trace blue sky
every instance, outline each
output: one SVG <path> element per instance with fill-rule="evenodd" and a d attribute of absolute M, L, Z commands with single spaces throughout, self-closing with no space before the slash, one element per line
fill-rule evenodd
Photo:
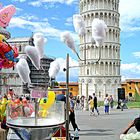
<path fill-rule="evenodd" d="M 77 58 L 65 44 L 60 41 L 60 33 L 67 30 L 71 32 L 76 42 L 78 38 L 75 32 L 72 22 L 72 18 L 73 14 L 79 13 L 79 9 L 78 0 L 2 0 L 1 2 L 3 6 L 6 6 L 12 4 L 16 7 L 17 10 L 15 15 L 13 16 L 7 29 L 11 33 L 12 37 L 25 37 L 30 36 L 32 32 L 42 32 L 48 40 L 45 47 L 45 54 L 48 56 L 52 56 L 59 59 L 63 67 L 65 62 L 66 54 L 69 53 L 71 57 L 70 64 L 77 64 Z M 121 16 L 120 17 L 121 39 L 121 70 L 122 80 L 128 78 L 140 78 L 140 47 L 139 43 L 140 37 L 140 11 L 140 0 L 120 0 L 120 12 Z M 77 81 L 78 73 L 77 69 L 71 69 L 70 74 L 70 81 Z M 65 76 L 61 69 L 61 71 L 57 78 L 60 82 L 61 81 L 65 80 Z M 75 45 L 78 45 L 77 41 Z"/>

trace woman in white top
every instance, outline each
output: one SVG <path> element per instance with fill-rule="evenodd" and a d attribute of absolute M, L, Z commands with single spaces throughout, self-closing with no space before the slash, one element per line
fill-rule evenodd
<path fill-rule="evenodd" d="M 104 108 L 105 114 L 109 114 L 109 99 L 108 94 L 106 94 L 104 100 Z"/>

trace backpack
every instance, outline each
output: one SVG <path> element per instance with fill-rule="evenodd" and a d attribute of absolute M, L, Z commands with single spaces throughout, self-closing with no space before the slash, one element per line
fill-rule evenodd
<path fill-rule="evenodd" d="M 104 101 L 104 105 L 107 106 L 109 105 L 109 103 L 108 99 L 105 99 Z"/>

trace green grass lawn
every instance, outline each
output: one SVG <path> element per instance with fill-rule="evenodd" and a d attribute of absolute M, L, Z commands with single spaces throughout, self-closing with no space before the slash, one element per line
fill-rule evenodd
<path fill-rule="evenodd" d="M 140 108 L 140 102 L 128 102 L 127 104 L 128 108 Z"/>
<path fill-rule="evenodd" d="M 140 108 L 140 102 L 127 102 L 127 107 L 130 108 Z M 104 102 L 103 101 L 99 101 L 98 104 L 99 108 L 101 106 L 104 106 Z M 117 104 L 117 102 L 114 102 L 114 106 L 118 105 Z"/>

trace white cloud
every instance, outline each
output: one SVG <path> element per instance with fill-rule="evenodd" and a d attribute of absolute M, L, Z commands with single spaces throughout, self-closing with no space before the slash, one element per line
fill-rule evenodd
<path fill-rule="evenodd" d="M 56 21 L 61 20 L 57 17 L 51 17 L 52 20 L 58 20 Z"/>
<path fill-rule="evenodd" d="M 140 52 L 134 52 L 132 53 L 136 58 L 140 58 Z"/>
<path fill-rule="evenodd" d="M 76 0 L 41 0 L 39 1 L 34 1 L 27 3 L 30 5 L 37 7 L 39 7 L 43 5 L 43 3 L 51 3 L 48 5 L 44 5 L 47 7 L 45 8 L 50 8 L 54 7 L 54 4 L 57 3 L 70 5 L 78 1 Z M 22 1 L 23 0 L 21 0 L 21 1 Z M 51 4 L 51 5 L 50 6 L 50 4 Z"/>
<path fill-rule="evenodd" d="M 60 40 L 60 36 L 62 32 L 66 31 L 67 30 L 62 30 L 56 29 L 56 28 L 51 26 L 49 23 L 47 18 L 45 18 L 41 21 L 38 20 L 38 17 L 32 15 L 32 16 L 26 14 L 23 16 L 18 16 L 14 17 L 11 19 L 9 27 L 13 28 L 14 27 L 18 28 L 17 27 L 24 29 L 26 29 L 36 32 L 41 32 L 47 37 L 55 38 Z M 71 33 L 72 37 L 73 37 L 76 44 L 80 43 L 79 42 L 79 38 L 77 34 L 72 32 Z"/>
<path fill-rule="evenodd" d="M 140 78 L 140 65 L 137 63 L 130 63 L 128 64 L 121 64 L 121 70 L 122 80 L 124 81 L 126 79 L 131 79 L 134 78 L 132 79 L 139 78 Z"/>
<path fill-rule="evenodd" d="M 140 19 L 140 11 L 139 13 L 140 7 L 140 0 L 120 0 L 120 25 L 122 31 L 125 32 L 129 32 L 140 31 L 140 27 L 139 23 Z"/>
<path fill-rule="evenodd" d="M 60 70 L 56 78 L 56 80 L 61 82 L 62 81 L 66 81 L 66 72 L 63 71 L 64 68 L 66 68 L 66 60 L 62 58 L 57 58 L 56 60 L 60 65 Z M 76 81 L 74 82 L 78 81 L 78 68 L 70 68 L 69 71 L 69 81 Z M 70 67 L 74 66 L 78 66 L 78 61 L 75 60 L 70 57 L 69 59 L 69 63 Z"/>
<path fill-rule="evenodd" d="M 66 21 L 65 25 L 70 26 L 74 25 L 73 24 L 72 21 L 73 23 L 73 18 L 72 17 L 68 17 L 66 20 Z"/>
<path fill-rule="evenodd" d="M 13 0 L 11 1 L 20 2 L 25 2 L 27 0 Z"/>
<path fill-rule="evenodd" d="M 35 7 L 39 7 L 43 4 L 39 1 L 32 1 L 34 2 L 30 2 L 27 4 L 34 6 Z"/>
<path fill-rule="evenodd" d="M 67 4 L 71 4 L 76 1 L 78 0 L 41 0 L 41 2 L 45 2 L 58 3 L 65 4 L 63 3 Z"/>

